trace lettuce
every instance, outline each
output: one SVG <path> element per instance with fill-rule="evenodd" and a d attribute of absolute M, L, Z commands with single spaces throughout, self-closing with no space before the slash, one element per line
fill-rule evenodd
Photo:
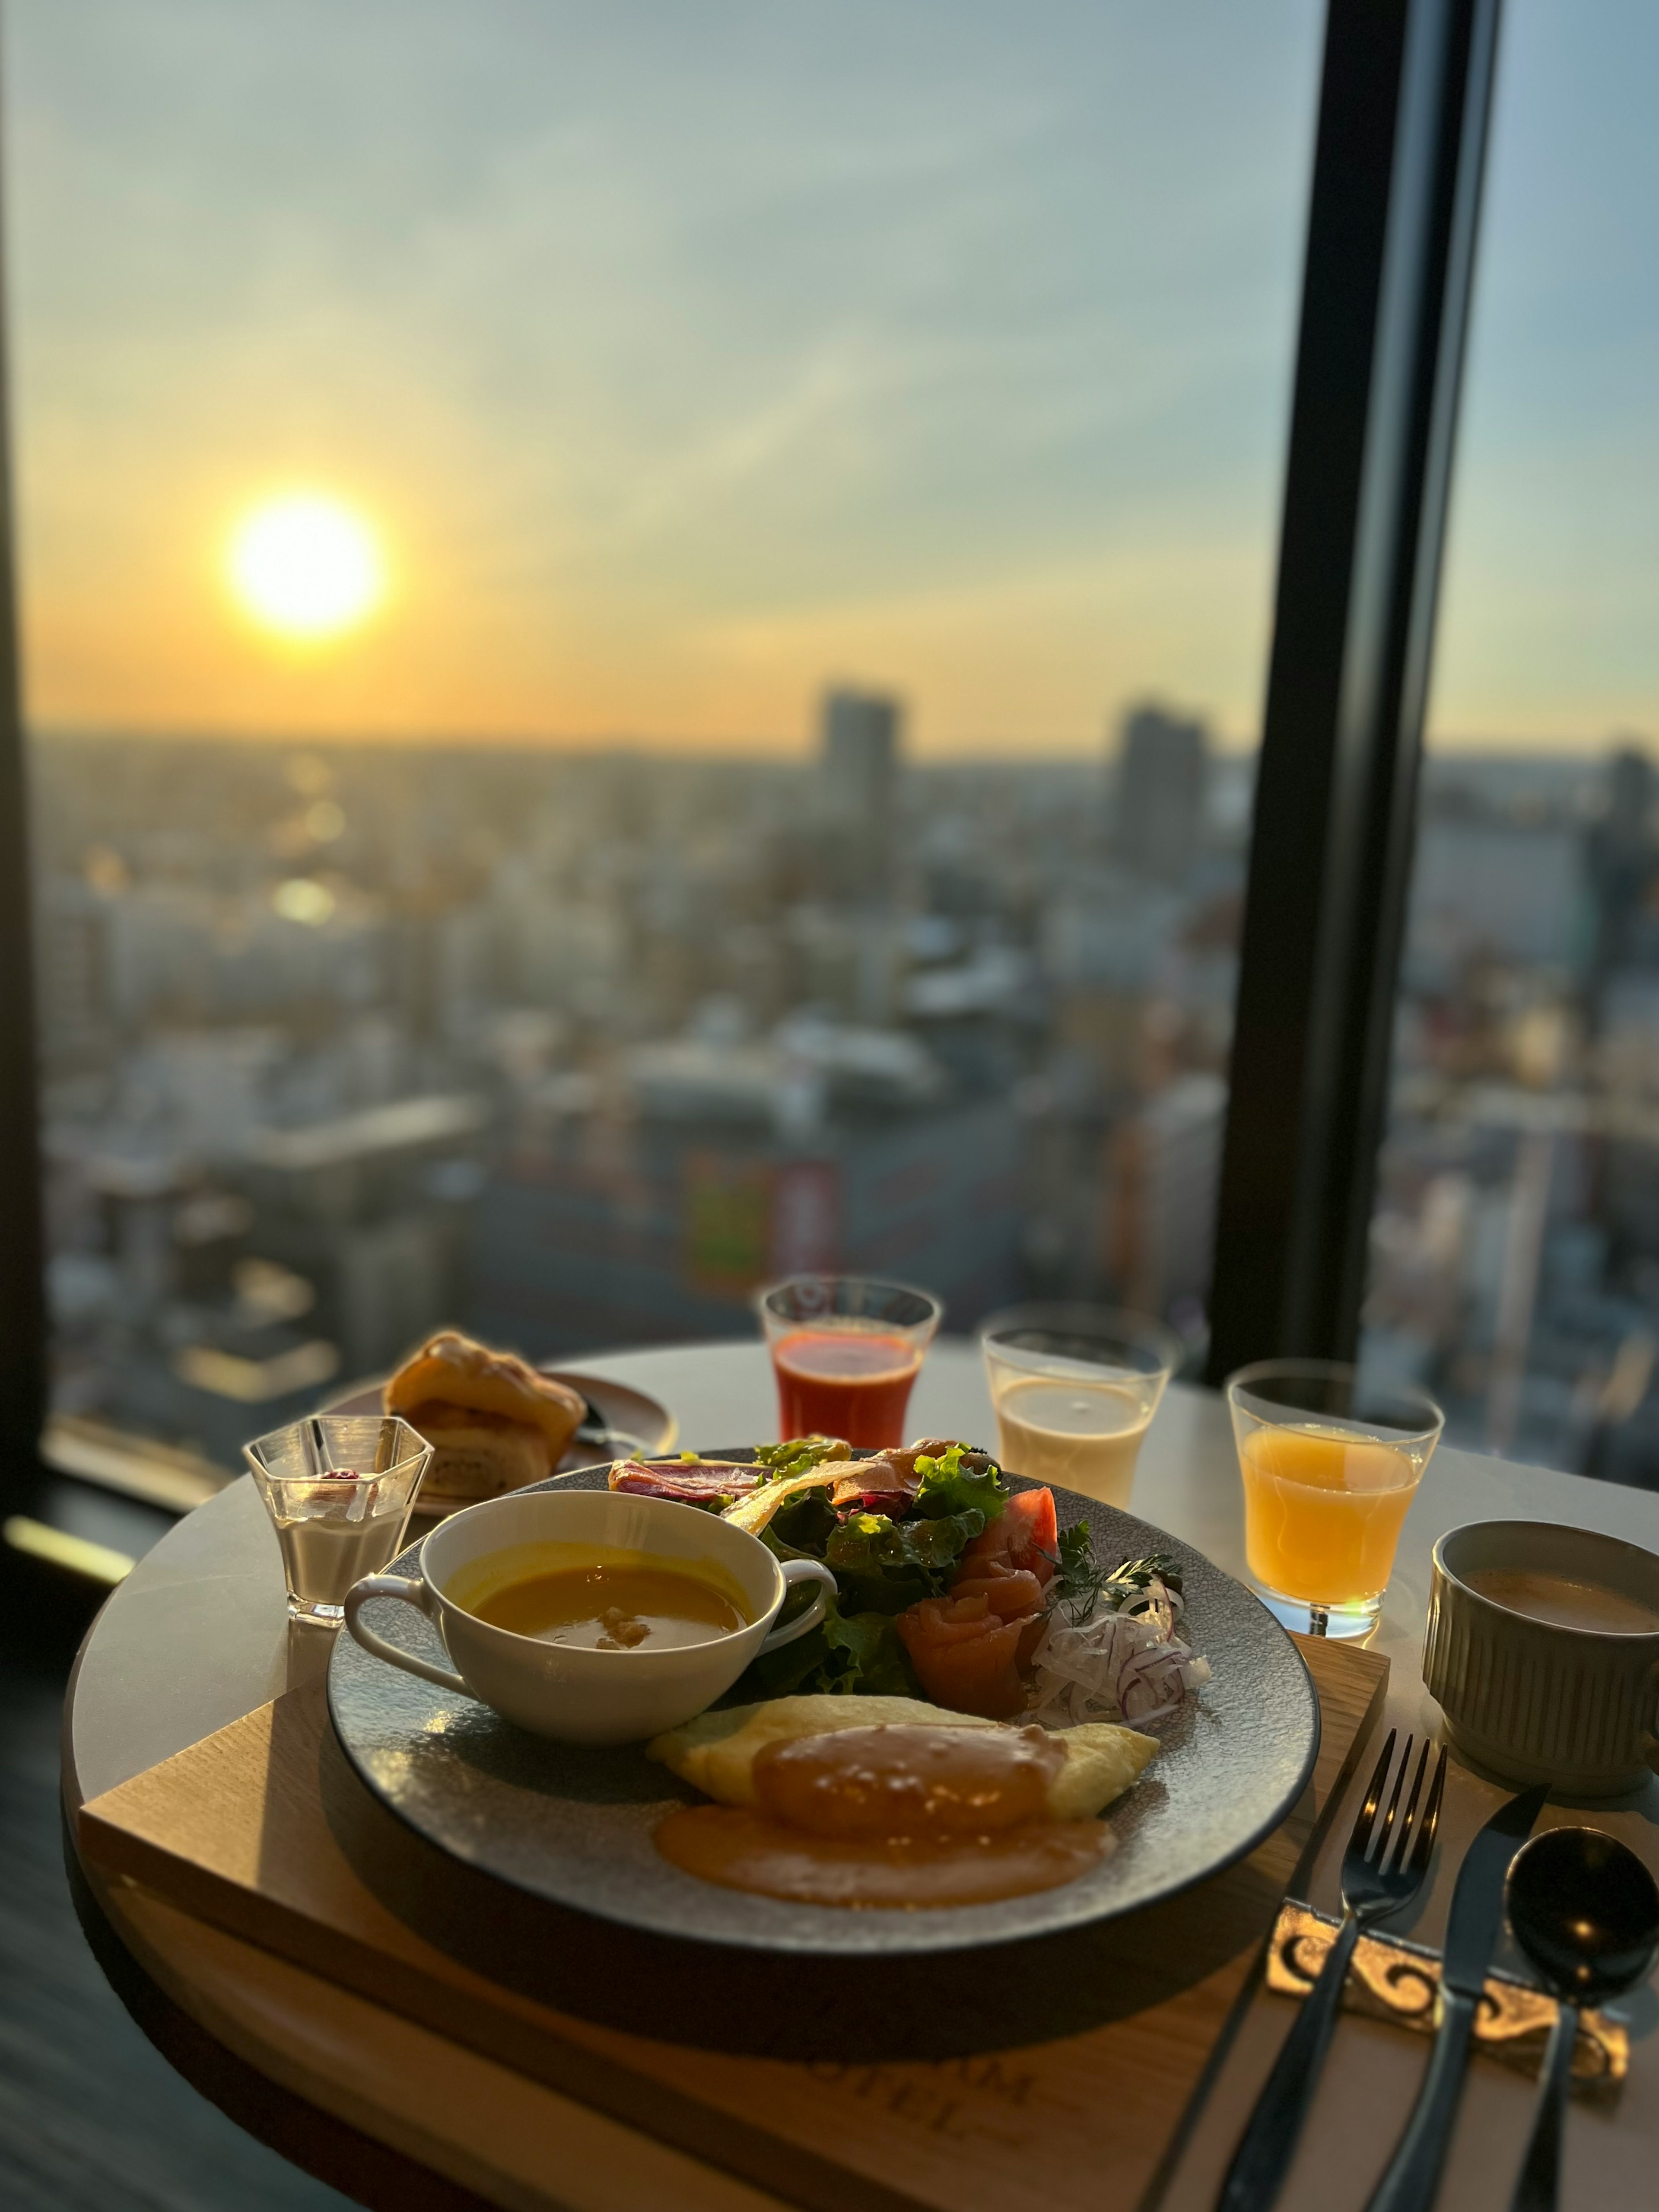
<path fill-rule="evenodd" d="M 831 1677 L 823 1686 L 834 1692 L 915 1696 L 919 1688 L 890 1616 L 872 1613 L 842 1615 L 833 1600 L 830 1600 L 823 1628 L 828 1655 L 824 1664 Z"/>
<path fill-rule="evenodd" d="M 802 1555 L 822 1559 L 824 1544 L 839 1525 L 836 1512 L 823 1489 L 806 1491 L 782 1504 L 763 1534 L 763 1540 L 781 1557 Z"/>
<path fill-rule="evenodd" d="M 921 1479 L 913 1510 L 926 1519 L 945 1518 L 972 1510 L 981 1514 L 981 1528 L 1000 1516 L 1007 1501 L 996 1464 L 982 1453 L 966 1453 L 968 1458 L 977 1464 L 963 1465 L 966 1447 L 956 1443 L 938 1456 L 920 1455 L 915 1464 Z"/>
<path fill-rule="evenodd" d="M 743 1704 L 790 1694 L 872 1694 L 915 1697 L 919 1688 L 890 1614 L 874 1612 L 843 1613 L 834 1596 L 827 1596 L 824 1621 L 807 1635 L 754 1661 L 722 1703 Z"/>
<path fill-rule="evenodd" d="M 823 1557 L 836 1576 L 843 1603 L 856 1611 L 896 1613 L 921 1600 L 943 1593 L 960 1554 L 985 1526 L 983 1514 L 975 1507 L 953 1515 L 896 1522 L 883 1514 L 852 1513 L 825 1540 Z"/>
<path fill-rule="evenodd" d="M 832 1460 L 844 1459 L 848 1448 L 842 1441 L 817 1434 L 754 1447 L 753 1462 L 763 1470 L 760 1480 L 763 1483 L 781 1480 L 811 1471 Z"/>

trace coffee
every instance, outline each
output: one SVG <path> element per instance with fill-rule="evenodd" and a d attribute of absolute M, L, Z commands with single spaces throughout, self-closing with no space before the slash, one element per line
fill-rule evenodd
<path fill-rule="evenodd" d="M 1507 1609 L 1554 1626 L 1607 1633 L 1642 1634 L 1659 1632 L 1659 1611 L 1601 1584 L 1573 1579 L 1540 1570 L 1479 1568 L 1468 1571 L 1460 1577 L 1472 1591 Z"/>

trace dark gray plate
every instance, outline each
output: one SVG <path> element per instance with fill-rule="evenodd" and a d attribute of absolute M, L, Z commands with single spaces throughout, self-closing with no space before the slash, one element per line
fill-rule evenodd
<path fill-rule="evenodd" d="M 343 1633 L 337 1640 L 328 1676 L 329 1705 L 340 1744 L 367 1788 L 420 1836 L 464 1865 L 544 1902 L 619 1929 L 707 1946 L 848 1960 L 917 1958 L 1040 1937 L 1138 1911 L 1212 1875 L 1243 1856 L 1277 1826 L 1304 1788 L 1317 1752 L 1320 1714 L 1310 1677 L 1293 1644 L 1255 1596 L 1187 1545 L 1118 1510 L 1063 1492 L 1055 1493 L 1062 1527 L 1083 1518 L 1091 1523 L 1097 1555 L 1110 1560 L 1162 1549 L 1182 1562 L 1189 1639 L 1213 1666 L 1212 1682 L 1158 1733 L 1164 1748 L 1144 1780 L 1107 1814 L 1119 1848 L 1097 1869 L 1062 1888 L 997 1903 L 935 1911 L 853 1911 L 792 1905 L 706 1884 L 670 1865 L 653 1849 L 653 1830 L 674 1804 L 700 1800 L 636 1747 L 600 1751 L 560 1746 L 520 1731 L 485 1708 L 373 1659 Z M 387 1599 L 365 1608 L 368 1621 L 391 1643 L 444 1658 L 436 1635 L 411 1607 Z M 553 1478 L 553 1487 L 603 1488 L 605 1468 Z M 409 1547 L 395 1566 L 415 1572 L 418 1546 Z"/>

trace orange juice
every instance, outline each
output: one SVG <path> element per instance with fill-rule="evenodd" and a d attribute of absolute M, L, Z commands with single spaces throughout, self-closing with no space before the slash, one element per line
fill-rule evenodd
<path fill-rule="evenodd" d="M 1427 1453 L 1312 1422 L 1255 1428 L 1241 1439 L 1240 1456 L 1246 1507 L 1246 1552 L 1250 1571 L 1268 1590 L 1322 1607 L 1346 1606 L 1376 1598 L 1387 1585 L 1403 1519 L 1426 1461 Z"/>

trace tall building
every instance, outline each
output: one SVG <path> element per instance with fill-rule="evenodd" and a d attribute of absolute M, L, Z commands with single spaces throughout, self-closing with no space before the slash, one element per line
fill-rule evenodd
<path fill-rule="evenodd" d="M 902 707 L 895 697 L 836 687 L 825 692 L 822 714 L 822 804 L 825 823 L 846 857 L 849 885 L 860 890 L 877 887 L 884 879 L 893 850 Z"/>
<path fill-rule="evenodd" d="M 1113 846 L 1121 864 L 1143 876 L 1174 884 L 1184 877 L 1199 848 L 1206 793 L 1207 742 L 1202 722 L 1180 720 L 1149 704 L 1128 712 L 1123 724 Z"/>
<path fill-rule="evenodd" d="M 1651 762 L 1641 750 L 1628 745 L 1614 752 L 1607 769 L 1605 808 L 1585 839 L 1585 858 L 1594 911 L 1594 944 L 1586 995 L 1590 1024 L 1599 1030 L 1610 979 L 1615 972 L 1654 951 L 1651 922 L 1652 887 L 1659 872 L 1659 851 L 1653 836 L 1656 778 Z"/>

